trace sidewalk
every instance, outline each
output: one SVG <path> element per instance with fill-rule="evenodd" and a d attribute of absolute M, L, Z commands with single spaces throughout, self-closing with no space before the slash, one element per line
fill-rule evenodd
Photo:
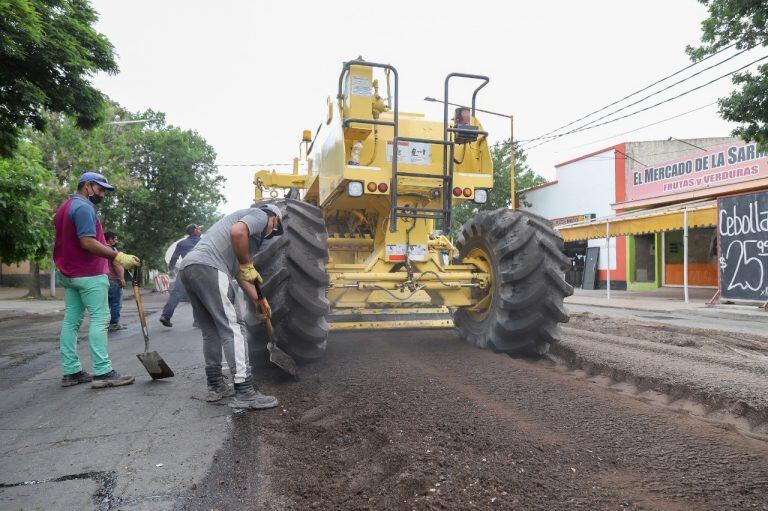
<path fill-rule="evenodd" d="M 50 297 L 45 289 L 41 299 L 25 298 L 28 294 L 28 289 L 23 287 L 0 287 L 0 322 L 7 320 L 20 318 L 31 315 L 41 315 L 61 313 L 65 309 L 63 297 L 63 288 L 56 288 L 56 298 Z M 123 296 L 124 301 L 128 300 L 133 301 L 134 299 L 130 286 L 124 289 Z M 148 288 L 142 291 L 142 296 L 151 292 Z"/>
<path fill-rule="evenodd" d="M 17 318 L 33 314 L 50 314 L 64 311 L 64 301 L 58 288 L 57 290 L 57 298 L 51 298 L 45 290 L 41 299 L 24 298 L 28 295 L 28 289 L 24 287 L 6 287 L 0 287 L 0 321 Z"/>
<path fill-rule="evenodd" d="M 719 304 L 707 305 L 715 291 L 711 289 L 702 289 L 698 288 L 689 290 L 689 303 L 685 303 L 683 299 L 683 290 L 679 288 L 663 288 L 653 291 L 623 291 L 611 290 L 610 300 L 606 295 L 606 290 L 585 290 L 576 288 L 572 297 L 565 298 L 566 304 L 661 313 L 670 313 L 677 312 L 712 317 L 739 318 L 753 320 L 764 320 L 768 322 L 768 310 L 762 309 L 755 305 L 733 304 Z"/>

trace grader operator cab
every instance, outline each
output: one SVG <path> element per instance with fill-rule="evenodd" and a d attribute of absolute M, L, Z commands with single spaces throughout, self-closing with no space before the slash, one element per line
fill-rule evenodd
<path fill-rule="evenodd" d="M 569 320 L 562 300 L 573 292 L 562 276 L 569 263 L 562 253 L 562 240 L 547 220 L 527 212 L 511 209 L 479 212 L 462 226 L 454 243 L 451 238 L 451 209 L 461 201 L 487 202 L 492 185 L 493 169 L 486 133 L 475 116 L 477 94 L 490 80 L 484 76 L 452 72 L 445 78 L 443 120 L 430 122 L 423 115 L 399 111 L 399 79 L 395 67 L 357 59 L 343 64 L 335 99 L 328 98 L 327 115 L 314 137 L 306 131 L 300 144 L 304 165 L 296 158 L 292 175 L 263 169 L 255 174 L 256 201 L 270 200 L 283 210 L 285 234 L 275 240 L 253 261 L 265 279 L 263 289 L 273 308 L 273 322 L 279 345 L 297 359 L 310 360 L 323 356 L 329 330 L 403 328 L 456 328 L 464 340 L 476 346 L 513 354 L 544 354 L 559 338 L 559 324 Z M 449 85 L 458 79 L 479 81 L 471 97 L 471 107 L 457 109 L 449 121 Z M 387 102 L 379 94 L 373 70 L 383 74 L 387 85 Z M 283 199 L 278 198 L 278 189 L 288 190 Z"/>

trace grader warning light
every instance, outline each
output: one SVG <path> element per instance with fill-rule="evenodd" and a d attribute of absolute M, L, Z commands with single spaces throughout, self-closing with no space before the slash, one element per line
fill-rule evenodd
<path fill-rule="evenodd" d="M 452 72 L 444 79 L 443 117 L 433 121 L 420 114 L 399 111 L 399 79 L 396 67 L 358 59 L 343 63 L 335 94 L 328 98 L 328 115 L 307 151 L 306 165 L 289 175 L 262 169 L 255 175 L 256 201 L 263 200 L 263 191 L 276 198 L 278 188 L 287 190 L 284 199 L 269 199 L 284 212 L 285 235 L 275 238 L 254 262 L 264 279 L 274 314 L 274 328 L 279 346 L 298 359 L 311 360 L 323 356 L 329 330 L 417 328 L 456 328 L 461 337 L 475 346 L 508 353 L 544 354 L 560 338 L 559 324 L 569 320 L 562 299 L 573 292 L 562 276 L 570 261 L 562 254 L 563 242 L 548 220 L 518 209 L 480 210 L 461 227 L 453 225 L 453 207 L 465 201 L 485 204 L 493 184 L 493 166 L 486 132 L 475 115 L 477 94 L 490 80 L 485 76 Z M 453 119 L 449 119 L 450 85 L 459 79 L 479 83 Z M 386 103 L 379 94 L 378 83 L 386 84 Z"/>

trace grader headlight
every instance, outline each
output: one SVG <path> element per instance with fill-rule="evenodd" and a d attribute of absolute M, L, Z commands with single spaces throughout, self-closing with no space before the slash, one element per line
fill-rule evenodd
<path fill-rule="evenodd" d="M 363 195 L 364 190 L 363 183 L 359 181 L 349 181 L 347 185 L 347 192 L 350 197 L 359 197 Z"/>
<path fill-rule="evenodd" d="M 475 191 L 474 202 L 478 204 L 483 204 L 487 202 L 488 198 L 488 190 L 486 189 L 475 189 Z"/>

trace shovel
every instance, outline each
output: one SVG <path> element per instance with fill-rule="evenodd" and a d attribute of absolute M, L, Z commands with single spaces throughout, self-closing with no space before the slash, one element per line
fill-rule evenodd
<path fill-rule="evenodd" d="M 264 318 L 264 323 L 268 336 L 268 341 L 267 348 L 270 354 L 270 361 L 285 372 L 295 377 L 297 376 L 297 368 L 296 363 L 290 355 L 278 347 L 277 344 L 271 320 L 271 314 L 264 303 L 264 296 L 257 280 L 254 283 L 257 292 L 259 308 Z"/>
<path fill-rule="evenodd" d="M 132 285 L 140 320 L 143 335 L 145 343 L 145 352 L 136 355 L 137 357 L 150 375 L 153 380 L 166 378 L 175 376 L 173 372 L 167 364 L 156 351 L 149 351 L 149 337 L 147 324 L 142 302 L 140 291 L 141 274 L 139 265 L 135 271 L 133 277 Z"/>

